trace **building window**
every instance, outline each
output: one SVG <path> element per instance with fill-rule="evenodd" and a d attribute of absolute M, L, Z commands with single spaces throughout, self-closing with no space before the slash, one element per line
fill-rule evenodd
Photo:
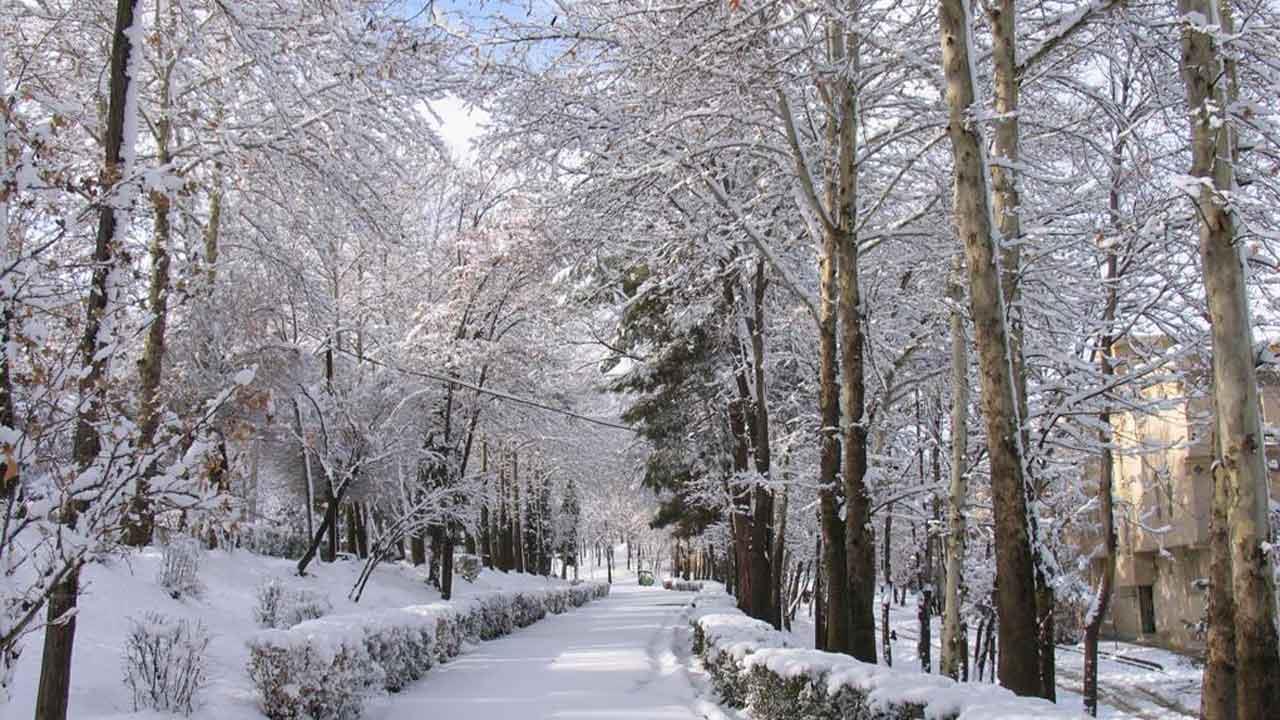
<path fill-rule="evenodd" d="M 1155 634 L 1156 630 L 1153 587 L 1150 585 L 1143 585 L 1138 587 L 1138 596 L 1142 633 L 1145 635 Z"/>

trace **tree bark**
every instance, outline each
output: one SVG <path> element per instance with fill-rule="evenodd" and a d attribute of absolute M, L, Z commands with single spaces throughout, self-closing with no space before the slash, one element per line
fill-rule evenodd
<path fill-rule="evenodd" d="M 788 487 L 784 484 L 780 492 L 776 494 L 777 501 L 774 506 L 774 529 L 773 542 L 770 554 L 771 558 L 773 585 L 771 602 L 774 616 L 769 620 L 777 628 L 781 628 L 786 622 L 787 611 L 785 605 L 785 600 L 792 595 L 785 592 L 784 587 L 786 580 L 786 548 L 787 514 L 789 498 Z M 787 460 L 784 453 L 784 483 Z"/>
<path fill-rule="evenodd" d="M 836 162 L 837 174 L 831 214 L 835 225 L 839 287 L 838 294 L 841 360 L 840 404 L 843 458 L 842 473 L 846 505 L 844 530 L 848 619 L 848 644 L 843 650 L 861 661 L 874 663 L 876 659 L 874 603 L 875 573 L 875 550 L 870 514 L 870 499 L 865 480 L 867 468 L 867 430 L 865 425 L 864 340 L 860 301 L 858 244 L 855 232 L 857 192 L 856 155 L 857 131 L 857 98 L 850 82 L 840 82 L 837 88 L 833 122 L 837 124 Z M 857 65 L 857 39 L 849 38 L 853 48 L 848 48 L 843 26 L 835 25 L 831 31 L 832 59 L 838 64 L 851 55 L 853 64 Z"/>
<path fill-rule="evenodd" d="M 974 78 L 968 53 L 970 26 L 965 0 L 941 0 L 939 13 L 943 62 L 949 115 L 948 132 L 953 150 L 955 181 L 955 206 L 959 233 L 964 244 L 970 287 L 970 303 L 978 349 L 983 414 L 988 438 L 997 556 L 999 640 L 999 676 L 1002 684 L 1019 695 L 1040 695 L 1040 658 L 1033 560 L 1028 524 L 1015 391 L 992 217 L 988 199 L 987 172 L 981 139 L 968 114 L 975 109 Z"/>
<path fill-rule="evenodd" d="M 1209 545 L 1211 561 L 1206 614 L 1207 618 L 1206 655 L 1202 687 L 1201 714 L 1202 720 L 1235 720 L 1237 716 L 1237 680 L 1234 608 L 1232 589 L 1232 563 L 1228 519 L 1231 492 L 1225 474 L 1216 466 L 1211 468 L 1212 504 L 1209 533 Z M 1214 457 L 1220 456 L 1221 451 L 1215 427 L 1213 434 Z"/>
<path fill-rule="evenodd" d="M 819 486 L 819 504 L 825 600 L 823 607 L 823 627 L 825 631 L 820 648 L 833 652 L 845 652 L 849 645 L 849 617 L 847 595 L 844 525 L 839 515 L 839 485 L 840 457 L 838 388 L 836 378 L 836 323 L 835 272 L 838 240 L 835 231 L 827 232 L 821 263 L 820 346 L 820 376 L 819 399 L 822 423 Z"/>
<path fill-rule="evenodd" d="M 771 622 L 777 629 L 780 625 L 774 591 L 777 581 L 770 555 L 774 534 L 774 492 L 766 485 L 771 479 L 771 457 L 770 432 L 765 365 L 765 300 L 768 284 L 765 261 L 760 257 L 756 260 L 752 288 L 752 316 L 747 320 L 753 375 L 754 396 L 749 396 L 753 420 L 749 422 L 757 480 L 753 486 L 751 541 L 751 585 L 753 616 Z"/>
<path fill-rule="evenodd" d="M 1109 402 L 1104 399 L 1105 406 L 1099 416 L 1099 440 L 1101 445 L 1098 492 L 1100 534 L 1102 539 L 1102 573 L 1094 597 L 1084 621 L 1084 649 L 1083 686 L 1085 711 L 1096 718 L 1098 706 L 1098 646 L 1101 629 L 1106 617 L 1113 592 L 1116 568 L 1117 539 L 1114 524 L 1113 490 L 1114 468 L 1112 416 Z M 1111 189 L 1109 195 L 1109 212 L 1112 231 L 1117 234 L 1105 248 L 1103 329 L 1098 348 L 1099 370 L 1103 385 L 1109 384 L 1115 373 L 1113 362 L 1114 328 L 1117 317 L 1118 299 L 1119 266 L 1117 249 L 1121 230 L 1119 185 L 1125 135 L 1122 127 L 1113 148 L 1111 162 Z"/>
<path fill-rule="evenodd" d="M 1229 489 L 1228 517 L 1235 633 L 1237 716 L 1242 720 L 1259 720 L 1273 715 L 1280 702 L 1280 647 L 1277 640 L 1273 567 L 1265 547 L 1270 539 L 1268 474 L 1265 462 L 1265 438 L 1261 423 L 1253 341 L 1241 248 L 1237 246 L 1234 217 L 1226 195 L 1236 190 L 1233 163 L 1236 142 L 1229 112 L 1230 97 L 1221 79 L 1232 80 L 1217 45 L 1218 29 L 1206 31 L 1205 26 L 1217 26 L 1227 36 L 1232 32 L 1231 14 L 1222 14 L 1215 0 L 1178 0 L 1178 11 L 1186 20 L 1182 40 L 1182 73 L 1186 87 L 1191 128 L 1192 176 L 1201 179 L 1194 198 L 1200 221 L 1200 256 L 1211 327 L 1216 427 L 1221 447 L 1216 463 Z"/>
<path fill-rule="evenodd" d="M 514 450 L 511 457 L 511 480 L 512 502 L 511 521 L 513 569 L 518 572 L 522 573 L 526 572 L 523 524 L 523 515 L 521 501 L 518 460 L 518 456 Z"/>
<path fill-rule="evenodd" d="M 73 454 L 78 470 L 85 471 L 93 465 L 100 450 L 98 426 L 105 403 L 105 389 L 111 353 L 106 351 L 111 341 L 103 332 L 104 316 L 108 313 L 110 297 L 109 279 L 119 262 L 118 236 L 124 232 L 117 222 L 114 193 L 122 177 L 126 140 L 124 133 L 127 114 L 137 110 L 129 102 L 131 44 L 129 34 L 134 24 L 136 0 L 117 0 L 110 70 L 107 124 L 103 138 L 105 153 L 101 182 L 106 194 L 100 208 L 93 256 L 94 264 L 86 313 L 85 331 L 79 347 L 83 371 L 79 384 L 80 401 L 73 440 Z M 79 560 L 71 559 L 72 569 L 50 593 L 41 669 L 36 701 L 36 717 L 42 720 L 66 720 L 76 622 L 75 612 L 79 588 Z M 61 510 L 63 523 L 74 527 L 79 509 L 68 501 Z"/>
<path fill-rule="evenodd" d="M 951 304 L 950 321 L 951 356 L 951 407 L 950 411 L 951 461 L 948 496 L 948 541 L 946 545 L 946 572 L 942 637 L 941 673 L 955 679 L 959 678 L 964 655 L 961 614 L 962 606 L 961 588 L 966 540 L 967 464 L 967 418 L 969 398 L 967 341 L 963 308 L 963 259 L 957 254 L 953 259 L 947 287 L 947 296 Z"/>

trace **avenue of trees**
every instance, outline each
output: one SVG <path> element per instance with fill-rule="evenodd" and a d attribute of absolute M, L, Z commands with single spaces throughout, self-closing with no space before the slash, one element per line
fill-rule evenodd
<path fill-rule="evenodd" d="M 1210 400 L 1216 413 L 1196 420 L 1215 448 L 1203 717 L 1263 719 L 1280 705 L 1272 512 L 1258 384 L 1275 383 L 1280 222 L 1280 7 L 1272 0 L 907 0 L 602 0 L 558 2 L 19 0 L 0 9 L 0 707 L 23 649 L 44 643 L 37 717 L 65 719 L 83 568 L 179 534 L 296 558 L 298 572 L 349 553 L 365 563 L 353 600 L 382 561 L 422 564 L 448 599 L 458 556 L 501 570 L 568 576 L 590 557 L 614 571 L 614 545 L 628 542 L 626 564 L 724 581 L 746 613 L 784 627 L 810 604 L 817 647 L 889 664 L 888 604 L 909 588 L 917 599 L 926 669 L 931 617 L 942 614 L 940 673 L 997 680 L 1018 694 L 1055 697 L 1055 642 L 1084 640 L 1086 703 L 1096 713 L 1098 641 L 1115 586 L 1118 532 L 1147 520 L 1117 500 L 1112 458 L 1134 450 L 1116 437 L 1120 417 L 1156 416 L 1178 397 Z M 471 107 L 486 131 L 468 150 L 447 141 L 442 106 Z"/>

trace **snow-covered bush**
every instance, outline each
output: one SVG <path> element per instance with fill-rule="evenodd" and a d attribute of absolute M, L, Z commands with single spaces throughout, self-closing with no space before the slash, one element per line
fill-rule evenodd
<path fill-rule="evenodd" d="M 262 523 L 256 523 L 240 533 L 240 544 L 256 554 L 295 560 L 302 557 L 309 545 L 309 539 L 303 532 L 288 528 L 282 529 L 273 525 Z"/>
<path fill-rule="evenodd" d="M 740 708 L 746 704 L 750 688 L 748 676 L 743 672 L 742 660 L 749 654 L 765 648 L 788 646 L 786 637 L 774 629 L 769 623 L 748 617 L 740 612 L 729 612 L 704 614 L 694 626 L 694 646 L 702 657 L 715 687 L 726 704 Z"/>
<path fill-rule="evenodd" d="M 332 605 L 326 596 L 310 590 L 287 587 L 279 578 L 269 578 L 257 589 L 257 604 L 254 609 L 255 621 L 262 627 L 267 628 L 284 629 L 305 621 L 321 617 L 332 611 Z"/>
<path fill-rule="evenodd" d="M 462 623 L 468 637 L 477 638 L 481 640 L 489 640 L 511 633 L 515 626 L 513 612 L 509 596 L 501 593 L 490 593 L 469 599 L 477 606 L 473 612 L 464 614 Z"/>
<path fill-rule="evenodd" d="M 483 566 L 480 557 L 472 554 L 457 554 L 454 559 L 456 572 L 463 577 L 463 579 L 472 584 L 479 576 Z"/>
<path fill-rule="evenodd" d="M 257 634 L 250 642 L 249 676 L 259 693 L 263 713 L 272 720 L 353 720 L 361 714 L 365 693 L 379 678 L 361 639 L 332 633 L 323 638 L 287 630 L 267 630 Z"/>
<path fill-rule="evenodd" d="M 750 672 L 749 682 L 753 689 L 752 704 L 753 715 L 763 718 L 802 717 L 814 720 L 844 720 L 845 716 L 836 702 L 826 694 L 824 684 L 811 682 L 807 676 L 787 677 L 774 673 L 763 667 L 755 667 Z"/>
<path fill-rule="evenodd" d="M 436 616 L 435 612 L 412 618 L 413 611 L 408 609 L 403 611 L 391 611 L 367 616 L 363 626 L 365 649 L 374 665 L 381 669 L 382 687 L 388 691 L 397 692 L 411 682 L 421 678 L 440 657 L 439 648 L 452 646 L 447 630 L 443 643 L 437 642 L 441 629 L 457 625 L 455 618 Z"/>
<path fill-rule="evenodd" d="M 349 720 L 358 716 L 365 696 L 376 687 L 395 692 L 419 678 L 436 663 L 444 663 L 461 652 L 465 643 L 496 638 L 537 620 L 556 607 L 578 606 L 609 593 L 607 583 L 591 583 L 567 588 L 486 593 L 457 600 L 394 610 L 333 616 L 302 622 L 286 630 L 263 630 L 250 640 L 249 676 L 258 689 L 262 710 L 272 720 Z"/>
<path fill-rule="evenodd" d="M 517 627 L 526 627 L 543 618 L 547 615 L 546 598 L 541 594 L 536 594 L 517 592 L 512 599 L 515 616 L 514 621 Z"/>
<path fill-rule="evenodd" d="M 469 624 L 462 618 L 475 612 L 470 612 L 459 615 L 452 612 L 443 613 L 439 616 L 435 629 L 435 657 L 441 664 L 461 653 L 463 643 L 467 638 L 466 629 Z"/>
<path fill-rule="evenodd" d="M 847 655 L 786 647 L 786 637 L 765 623 L 748 617 L 725 601 L 724 592 L 711 585 L 698 596 L 692 624 L 694 652 L 700 656 L 724 702 L 737 707 L 750 707 L 752 717 L 758 720 L 786 720 L 797 717 L 831 720 L 955 720 L 960 716 L 999 720 L 1036 717 L 1040 720 L 1077 720 L 1081 717 L 1040 698 L 1018 698 L 1008 690 L 989 684 L 959 683 L 947 677 L 861 662 Z"/>
<path fill-rule="evenodd" d="M 206 681 L 206 653 L 210 638 L 203 624 L 182 619 L 175 620 L 156 613 L 148 613 L 142 620 L 130 619 L 130 629 L 126 637 L 123 660 L 124 680 L 132 693 L 135 711 L 145 709 L 189 714 L 193 711 L 195 698 Z"/>
<path fill-rule="evenodd" d="M 557 593 L 549 593 L 545 603 L 547 612 L 554 614 L 561 614 L 567 611 L 569 604 L 569 596 L 565 593 Z"/>
<path fill-rule="evenodd" d="M 703 583 L 699 582 L 695 582 L 678 580 L 663 582 L 666 589 L 684 592 L 700 592 L 703 588 Z"/>
<path fill-rule="evenodd" d="M 163 547 L 161 565 L 157 575 L 157 583 L 168 591 L 174 599 L 199 596 L 203 591 L 204 587 L 199 577 L 199 569 L 202 550 L 198 542 L 190 538 L 178 538 Z"/>

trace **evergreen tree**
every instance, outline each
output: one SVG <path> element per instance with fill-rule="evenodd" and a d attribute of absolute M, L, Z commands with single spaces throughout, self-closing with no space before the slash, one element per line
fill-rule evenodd
<path fill-rule="evenodd" d="M 578 530 L 581 520 L 581 508 L 574 481 L 571 477 L 566 484 L 560 510 L 558 540 L 558 549 L 562 558 L 562 577 L 566 576 L 566 566 L 573 565 L 575 569 L 575 576 L 578 563 L 577 556 L 577 550 L 579 543 Z"/>

